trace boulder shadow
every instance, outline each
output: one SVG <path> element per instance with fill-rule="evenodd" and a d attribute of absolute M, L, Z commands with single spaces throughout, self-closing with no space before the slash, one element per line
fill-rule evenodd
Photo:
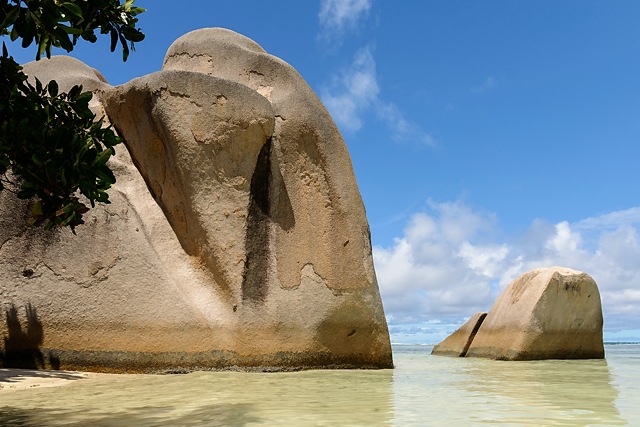
<path fill-rule="evenodd" d="M 50 367 L 54 369 L 59 369 L 59 361 L 56 357 L 52 356 L 45 358 L 41 350 L 41 347 L 44 341 L 44 334 L 42 322 L 39 320 L 36 309 L 31 303 L 27 303 L 24 307 L 26 316 L 26 321 L 24 325 L 21 323 L 18 309 L 13 302 L 6 311 L 5 316 L 7 335 L 3 338 L 4 346 L 0 350 L 0 368 L 37 369 L 43 369 L 46 367 Z"/>
<path fill-rule="evenodd" d="M 27 408 L 4 406 L 0 406 L 0 426 L 13 426 L 32 427 L 50 425 L 51 420 L 56 420 L 56 425 L 63 425 L 122 426 L 230 426 L 242 426 L 258 424 L 263 424 L 264 420 L 260 418 L 253 405 L 239 403 L 217 403 L 197 408 L 189 408 L 174 406 L 161 406 L 149 405 L 133 407 L 124 407 L 113 409 L 108 412 L 99 408 L 84 411 L 80 411 L 78 407 L 52 409 L 51 407 L 39 408 Z"/>

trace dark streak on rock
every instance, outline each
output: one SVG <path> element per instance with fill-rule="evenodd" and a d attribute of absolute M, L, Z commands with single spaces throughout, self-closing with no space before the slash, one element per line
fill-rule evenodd
<path fill-rule="evenodd" d="M 270 214 L 270 196 L 269 192 L 271 173 L 271 139 L 267 139 L 258 156 L 250 187 L 250 198 L 245 237 L 246 259 L 244 268 L 242 288 L 242 300 L 252 302 L 264 302 L 267 293 L 269 257 L 270 253 L 269 236 Z"/>
<path fill-rule="evenodd" d="M 482 313 L 479 317 L 469 337 L 465 346 L 460 355 L 460 357 L 465 357 L 472 343 L 488 313 Z"/>

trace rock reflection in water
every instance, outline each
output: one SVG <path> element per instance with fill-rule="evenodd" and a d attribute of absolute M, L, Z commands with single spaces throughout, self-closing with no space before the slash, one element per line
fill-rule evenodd
<path fill-rule="evenodd" d="M 564 425 L 568 426 L 603 425 L 640 425 L 640 409 L 637 404 L 637 392 L 632 384 L 640 383 L 639 364 L 628 355 L 619 355 L 619 346 L 607 349 L 607 360 L 556 360 L 521 362 L 508 362 L 474 358 L 439 357 L 430 355 L 431 346 L 403 346 L 395 348 L 394 357 L 397 367 L 394 371 L 394 425 L 411 426 L 438 425 L 456 426 L 497 425 L 519 426 Z M 632 352 L 640 355 L 640 346 L 635 346 Z"/>
<path fill-rule="evenodd" d="M 522 425 L 547 425 L 555 420 L 562 420 L 570 425 L 627 425 L 626 421 L 621 418 L 615 403 L 619 393 L 612 385 L 612 377 L 606 360 L 584 360 L 580 361 L 558 360 L 516 362 L 505 362 L 489 360 L 473 360 L 467 359 L 456 373 L 458 387 L 476 396 L 483 396 L 488 402 L 505 408 L 498 417 L 501 421 Z"/>

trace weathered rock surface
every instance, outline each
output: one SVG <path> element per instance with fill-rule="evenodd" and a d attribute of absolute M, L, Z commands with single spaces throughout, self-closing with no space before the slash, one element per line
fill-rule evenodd
<path fill-rule="evenodd" d="M 302 270 L 314 277 L 319 276 L 333 291 L 338 292 L 365 287 L 375 280 L 373 267 L 368 257 L 361 254 L 371 252 L 368 226 L 365 221 L 361 198 L 352 196 L 359 193 L 346 147 L 330 116 L 315 94 L 298 73 L 287 63 L 264 52 L 256 43 L 229 30 L 218 28 L 211 28 L 193 31 L 175 41 L 168 50 L 162 69 L 195 71 L 237 83 L 266 98 L 272 106 L 275 129 L 263 154 L 271 178 L 264 192 L 269 194 L 269 220 L 264 226 L 256 224 L 256 231 L 269 236 L 271 253 L 260 255 L 278 264 L 272 272 L 277 283 L 286 290 L 299 287 Z M 265 282 L 252 271 L 247 271 L 249 282 Z M 260 246 L 247 248 L 248 253 L 258 255 L 262 250 Z M 259 297 L 261 291 L 255 291 L 255 298 Z"/>
<path fill-rule="evenodd" d="M 436 355 L 459 357 L 464 357 L 475 336 L 487 314 L 488 313 L 480 312 L 475 314 L 457 330 L 443 341 L 434 347 L 431 354 Z"/>
<path fill-rule="evenodd" d="M 65 57 L 28 64 L 24 70 L 44 81 L 55 77 L 63 90 L 80 83 L 97 94 L 92 106 L 99 115 L 102 110 L 127 142 L 112 163 L 118 181 L 110 193 L 111 204 L 94 209 L 74 236 L 67 230 L 48 232 L 26 228 L 29 206 L 6 192 L 0 193 L 0 300 L 6 319 L 0 319 L 0 364 L 119 372 L 230 368 L 392 367 L 388 332 L 373 267 L 368 225 L 346 146 L 326 110 L 307 84 L 288 64 L 264 52 L 255 42 L 225 29 L 205 29 L 182 36 L 168 51 L 163 70 L 113 88 L 96 71 L 76 60 Z"/>
<path fill-rule="evenodd" d="M 482 357 L 503 360 L 573 359 L 605 358 L 602 333 L 603 323 L 600 295 L 595 281 L 586 273 L 562 267 L 553 267 L 528 272 L 512 282 L 499 297 L 482 323 L 466 354 L 467 357 Z"/>

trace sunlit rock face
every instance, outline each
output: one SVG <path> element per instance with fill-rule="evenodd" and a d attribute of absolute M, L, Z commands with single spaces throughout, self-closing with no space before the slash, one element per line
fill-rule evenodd
<path fill-rule="evenodd" d="M 6 192 L 0 193 L 0 297 L 5 319 L 0 319 L 0 364 L 55 368 L 140 372 L 223 368 L 292 369 L 322 367 L 392 367 L 389 337 L 372 261 L 369 230 L 347 149 L 329 114 L 307 84 L 291 66 L 265 52 L 255 42 L 225 29 L 202 29 L 183 36 L 170 47 L 162 70 L 117 87 L 109 86 L 95 70 L 67 56 L 28 64 L 26 72 L 43 80 L 57 78 L 63 91 L 78 82 L 95 92 L 94 112 L 105 114 L 125 141 L 112 164 L 118 181 L 110 193 L 112 203 L 92 210 L 74 237 L 69 230 L 47 232 L 26 227 L 29 206 Z"/>
<path fill-rule="evenodd" d="M 503 360 L 576 359 L 604 359 L 603 334 L 603 320 L 600 296 L 596 282 L 586 273 L 562 267 L 552 267 L 530 271 L 522 275 L 511 283 L 498 298 L 484 320 L 472 318 L 461 329 L 469 330 L 469 324 L 480 322 L 476 334 L 470 338 L 467 351 L 456 355 L 471 357 L 480 357 Z M 460 329 L 436 348 L 447 349 L 459 341 L 454 339 L 456 334 L 460 335 Z"/>

